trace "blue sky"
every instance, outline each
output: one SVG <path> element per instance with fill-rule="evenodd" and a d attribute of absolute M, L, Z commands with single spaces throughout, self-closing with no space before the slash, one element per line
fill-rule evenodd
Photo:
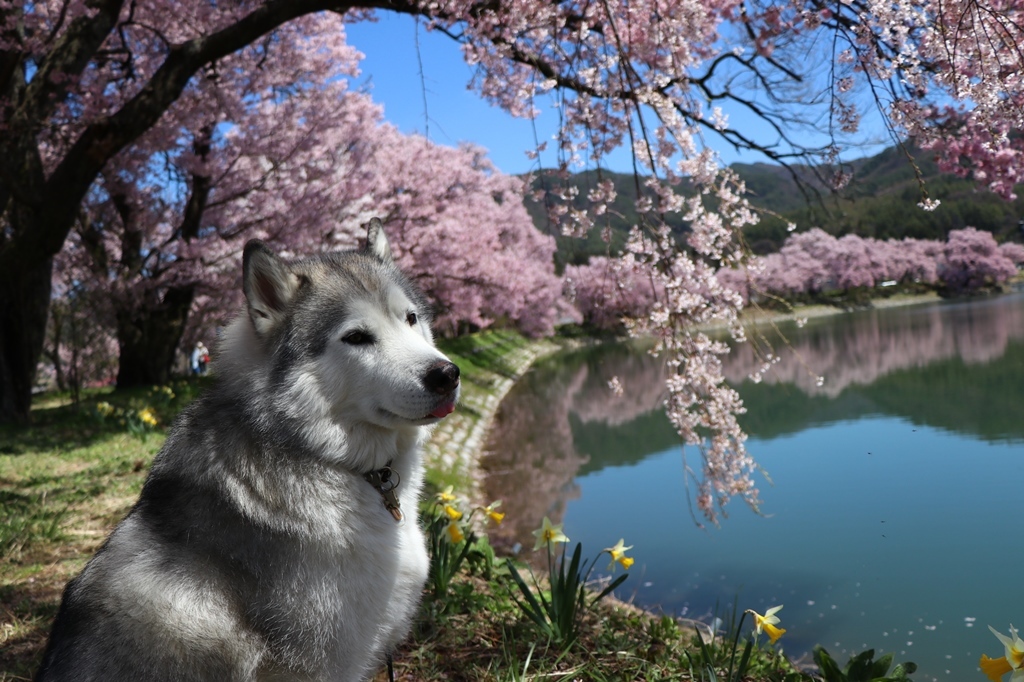
<path fill-rule="evenodd" d="M 525 151 L 535 147 L 535 139 L 548 140 L 556 129 L 557 117 L 555 111 L 543 111 L 536 121 L 514 118 L 499 108 L 489 104 L 468 87 L 474 71 L 463 60 L 458 44 L 438 31 L 429 31 L 421 24 L 418 29 L 413 18 L 380 11 L 378 22 L 362 22 L 347 25 L 348 42 L 366 55 L 356 84 L 368 86 L 374 100 L 383 105 L 385 118 L 406 133 L 426 133 L 430 139 L 440 144 L 455 145 L 462 141 L 472 142 L 488 149 L 490 157 L 502 172 L 516 174 L 536 168 L 536 162 L 527 158 Z M 726 163 L 763 161 L 763 157 L 748 152 L 742 155 L 720 144 L 717 148 Z M 609 157 L 605 166 L 613 170 L 627 172 L 632 168 L 628 151 L 620 150 Z M 730 112 L 730 124 L 746 126 L 745 130 L 763 129 L 763 124 L 752 117 L 740 118 L 738 112 Z M 555 156 L 542 157 L 545 167 L 554 166 Z M 868 152 L 875 153 L 886 145 L 875 145 Z"/>
<path fill-rule="evenodd" d="M 534 122 L 514 118 L 501 109 L 489 104 L 468 87 L 473 75 L 471 67 L 465 63 L 458 45 L 448 37 L 436 31 L 427 31 L 421 23 L 418 31 L 413 18 L 380 11 L 378 22 L 362 22 L 346 26 L 348 42 L 366 55 L 361 65 L 362 73 L 357 83 L 368 83 L 373 100 L 384 106 L 384 117 L 405 133 L 425 133 L 435 142 L 453 146 L 463 141 L 470 141 L 488 149 L 490 157 L 504 173 L 520 173 L 528 171 L 536 163 L 527 158 L 525 151 L 536 147 Z M 555 119 L 554 112 L 545 112 L 536 122 L 536 135 L 540 140 L 551 136 L 554 125 L 545 125 L 545 119 Z"/>

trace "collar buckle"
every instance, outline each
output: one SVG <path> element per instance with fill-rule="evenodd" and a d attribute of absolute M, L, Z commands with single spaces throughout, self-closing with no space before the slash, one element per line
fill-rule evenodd
<path fill-rule="evenodd" d="M 404 518 L 400 506 L 400 502 L 397 495 L 396 490 L 400 482 L 400 475 L 391 468 L 390 460 L 387 465 L 377 470 L 372 471 L 364 475 L 365 480 L 373 486 L 381 496 L 383 504 L 397 522 L 401 522 Z"/>

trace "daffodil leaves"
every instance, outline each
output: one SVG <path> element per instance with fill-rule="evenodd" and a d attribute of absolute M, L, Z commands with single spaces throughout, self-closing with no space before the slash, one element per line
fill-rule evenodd
<path fill-rule="evenodd" d="M 917 667 L 915 663 L 909 662 L 897 664 L 889 675 L 894 657 L 892 653 L 881 656 L 877 661 L 873 660 L 874 656 L 874 650 L 870 649 L 860 653 L 850 659 L 845 670 L 841 670 L 834 660 L 823 647 L 817 647 L 812 655 L 818 667 L 825 682 L 902 682 L 908 680 L 908 675 L 916 671 Z"/>

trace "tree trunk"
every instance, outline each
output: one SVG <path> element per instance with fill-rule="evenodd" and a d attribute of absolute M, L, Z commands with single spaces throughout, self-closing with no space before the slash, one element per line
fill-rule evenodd
<path fill-rule="evenodd" d="M 130 310 L 120 310 L 116 312 L 117 336 L 120 350 L 117 383 L 118 388 L 164 384 L 169 381 L 177 347 L 181 339 L 194 297 L 194 286 L 168 289 L 160 305 Z"/>
<path fill-rule="evenodd" d="M 42 262 L 21 267 L 12 267 L 0 273 L 0 423 L 29 423 L 32 391 L 38 359 L 42 352 L 51 289 L 52 259 L 46 259 Z"/>
<path fill-rule="evenodd" d="M 96 0 L 56 38 L 46 54 L 32 56 L 32 78 L 27 78 L 26 63 L 8 63 L 0 77 L 4 106 L 11 108 L 0 136 L 0 423 L 29 421 L 35 368 L 42 351 L 51 285 L 52 258 L 59 252 L 73 224 L 81 201 L 103 166 L 122 149 L 152 127 L 201 68 L 240 49 L 297 17 L 322 10 L 347 11 L 356 5 L 345 0 L 271 0 L 256 4 L 251 12 L 210 35 L 201 35 L 170 47 L 163 62 L 136 94 L 117 111 L 88 123 L 49 174 L 45 176 L 38 136 L 50 124 L 55 109 L 80 85 L 79 75 L 87 68 L 120 18 L 124 0 Z M 187 312 L 179 312 L 180 325 L 168 319 L 159 323 L 174 337 L 155 341 L 144 320 L 134 325 L 130 317 L 118 318 L 119 338 L 124 330 L 128 349 L 149 343 L 161 347 L 161 358 L 122 358 L 125 382 L 141 382 L 140 368 L 165 364 L 160 376 L 166 376 Z M 386 7 L 397 12 L 420 13 L 418 7 L 405 0 L 395 0 Z M 16 107 L 10 99 L 10 88 L 21 88 Z M 6 56 L 20 60 L 25 56 L 12 52 Z"/>

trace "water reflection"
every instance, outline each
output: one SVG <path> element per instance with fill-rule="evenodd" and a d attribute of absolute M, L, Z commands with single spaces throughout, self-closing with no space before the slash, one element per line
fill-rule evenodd
<path fill-rule="evenodd" d="M 535 366 L 513 389 L 503 402 L 490 434 L 483 467 L 490 474 L 484 487 L 503 491 L 496 499 L 502 499 L 507 521 L 491 540 L 526 543 L 544 515 L 561 520 L 567 502 L 579 496 L 574 480 L 579 474 L 604 465 L 609 454 L 628 459 L 636 453 L 642 455 L 675 442 L 674 431 L 659 410 L 664 398 L 665 369 L 662 362 L 634 346 L 610 345 L 553 357 Z M 618 397 L 608 386 L 609 380 L 619 376 L 624 392 Z M 636 421 L 638 416 L 653 414 L 655 418 Z"/>
<path fill-rule="evenodd" d="M 738 386 L 749 412 L 740 421 L 751 437 L 772 438 L 818 425 L 876 415 L 899 416 L 914 422 L 996 442 L 1024 440 L 1024 423 L 1019 412 L 1024 400 L 1024 293 L 994 298 L 861 312 L 808 324 L 807 329 L 784 328 L 791 347 L 780 350 L 780 360 L 758 385 L 746 378 L 756 366 L 750 347 L 735 348 L 726 365 L 726 376 Z M 813 372 L 826 376 L 822 387 L 813 380 Z"/>
<path fill-rule="evenodd" d="M 1020 306 L 1021 294 L 973 301 L 918 305 L 902 309 L 867 310 L 847 315 L 813 320 L 802 331 L 788 325 L 783 331 L 790 340 L 790 347 L 780 349 L 780 360 L 765 377 L 766 382 L 792 384 L 808 394 L 835 397 L 851 386 L 869 386 L 880 378 L 899 370 L 923 367 L 941 360 L 956 359 L 971 365 L 986 364 L 1004 356 L 1010 342 L 1024 339 L 1024 307 Z M 750 343 L 733 349 L 725 365 L 726 379 L 740 383 L 758 369 L 761 362 Z M 816 384 L 818 374 L 826 378 L 822 385 Z"/>
<path fill-rule="evenodd" d="M 813 320 L 800 330 L 794 325 L 782 329 L 789 345 L 778 344 L 780 360 L 759 384 L 747 378 L 760 365 L 749 346 L 743 344 L 726 358 L 725 375 L 738 386 L 749 412 L 740 421 L 752 438 L 776 438 L 815 426 L 874 415 L 888 415 L 993 441 L 1024 441 L 1024 419 L 1020 419 L 1020 405 L 1024 404 L 1024 293 L 994 298 L 865 311 Z M 482 464 L 489 475 L 484 486 L 489 498 L 503 498 L 509 521 L 496 540 L 527 545 L 542 515 L 561 520 L 567 503 L 580 495 L 576 478 L 612 466 L 629 466 L 680 443 L 661 409 L 666 371 L 662 362 L 634 344 L 612 344 L 561 354 L 538 365 L 517 385 L 501 405 Z M 618 396 L 607 384 L 617 376 L 625 390 Z M 824 386 L 817 386 L 814 375 L 825 375 Z"/>

